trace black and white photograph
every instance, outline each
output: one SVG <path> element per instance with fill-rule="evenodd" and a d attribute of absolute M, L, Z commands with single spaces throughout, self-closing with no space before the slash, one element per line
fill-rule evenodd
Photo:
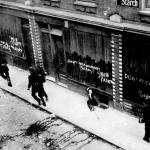
<path fill-rule="evenodd" d="M 150 150 L 150 0 L 0 0 L 0 150 Z"/>

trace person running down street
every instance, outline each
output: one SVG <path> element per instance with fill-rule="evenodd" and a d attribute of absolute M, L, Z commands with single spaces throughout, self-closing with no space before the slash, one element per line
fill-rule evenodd
<path fill-rule="evenodd" d="M 46 106 L 46 104 L 43 97 L 43 91 L 41 89 L 41 79 L 39 78 L 37 72 L 36 74 L 36 70 L 35 67 L 30 67 L 29 70 L 30 74 L 28 78 L 29 81 L 28 86 L 28 91 L 31 87 L 32 89 L 31 88 L 31 93 L 32 97 L 38 102 L 39 105 L 43 104 L 42 105 Z M 37 93 L 38 95 L 38 96 L 36 95 Z"/>
<path fill-rule="evenodd" d="M 39 87 L 39 91 L 42 92 L 43 97 L 47 98 L 46 99 L 47 102 L 48 100 L 48 96 L 45 91 L 43 83 L 44 84 L 46 81 L 46 74 L 43 68 L 37 63 L 36 67 L 35 68 L 36 73 L 38 77 Z"/>

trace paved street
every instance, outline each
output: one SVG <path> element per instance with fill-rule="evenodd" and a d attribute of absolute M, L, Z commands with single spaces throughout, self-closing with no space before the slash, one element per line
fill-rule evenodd
<path fill-rule="evenodd" d="M 76 127 L 61 119 L 56 117 L 52 114 L 48 114 L 39 110 L 17 98 L 1 90 L 0 91 L 0 149 L 5 150 L 26 150 L 24 149 L 33 150 L 94 150 L 113 150 L 118 149 L 102 141 L 96 137 L 91 134 Z"/>

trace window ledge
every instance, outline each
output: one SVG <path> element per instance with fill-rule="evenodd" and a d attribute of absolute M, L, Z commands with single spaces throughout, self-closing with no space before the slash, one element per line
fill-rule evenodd
<path fill-rule="evenodd" d="M 150 16 L 150 10 L 142 10 L 140 11 L 139 12 L 140 15 Z"/>
<path fill-rule="evenodd" d="M 77 5 L 89 7 L 93 7 L 93 8 L 97 7 L 96 3 L 90 2 L 84 2 L 80 1 L 76 1 L 75 0 L 74 5 Z"/>

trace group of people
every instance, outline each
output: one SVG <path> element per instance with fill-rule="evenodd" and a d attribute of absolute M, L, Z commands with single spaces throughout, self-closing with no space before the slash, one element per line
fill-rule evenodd
<path fill-rule="evenodd" d="M 48 100 L 48 96 L 45 91 L 44 88 L 43 83 L 47 80 L 45 79 L 46 75 L 42 67 L 41 68 L 39 64 L 36 65 L 31 67 L 29 67 L 30 76 L 29 74 L 28 81 L 28 89 L 27 87 L 28 91 L 31 87 L 31 93 L 32 97 L 38 102 L 39 105 L 47 106 L 46 105 L 45 99 L 46 101 Z M 12 87 L 12 84 L 9 73 L 9 69 L 7 65 L 7 60 L 5 59 L 1 59 L 0 62 L 0 76 L 6 80 L 8 85 L 8 86 Z"/>
<path fill-rule="evenodd" d="M 29 81 L 28 84 L 28 91 L 31 87 L 31 93 L 32 97 L 38 102 L 39 105 L 47 106 L 46 105 L 45 99 L 46 101 L 48 100 L 48 96 L 45 91 L 44 88 L 43 84 L 46 80 L 45 77 L 46 75 L 42 67 L 39 66 L 41 65 L 35 65 L 37 66 L 29 67 L 30 76 L 29 74 L 28 81 Z"/>

